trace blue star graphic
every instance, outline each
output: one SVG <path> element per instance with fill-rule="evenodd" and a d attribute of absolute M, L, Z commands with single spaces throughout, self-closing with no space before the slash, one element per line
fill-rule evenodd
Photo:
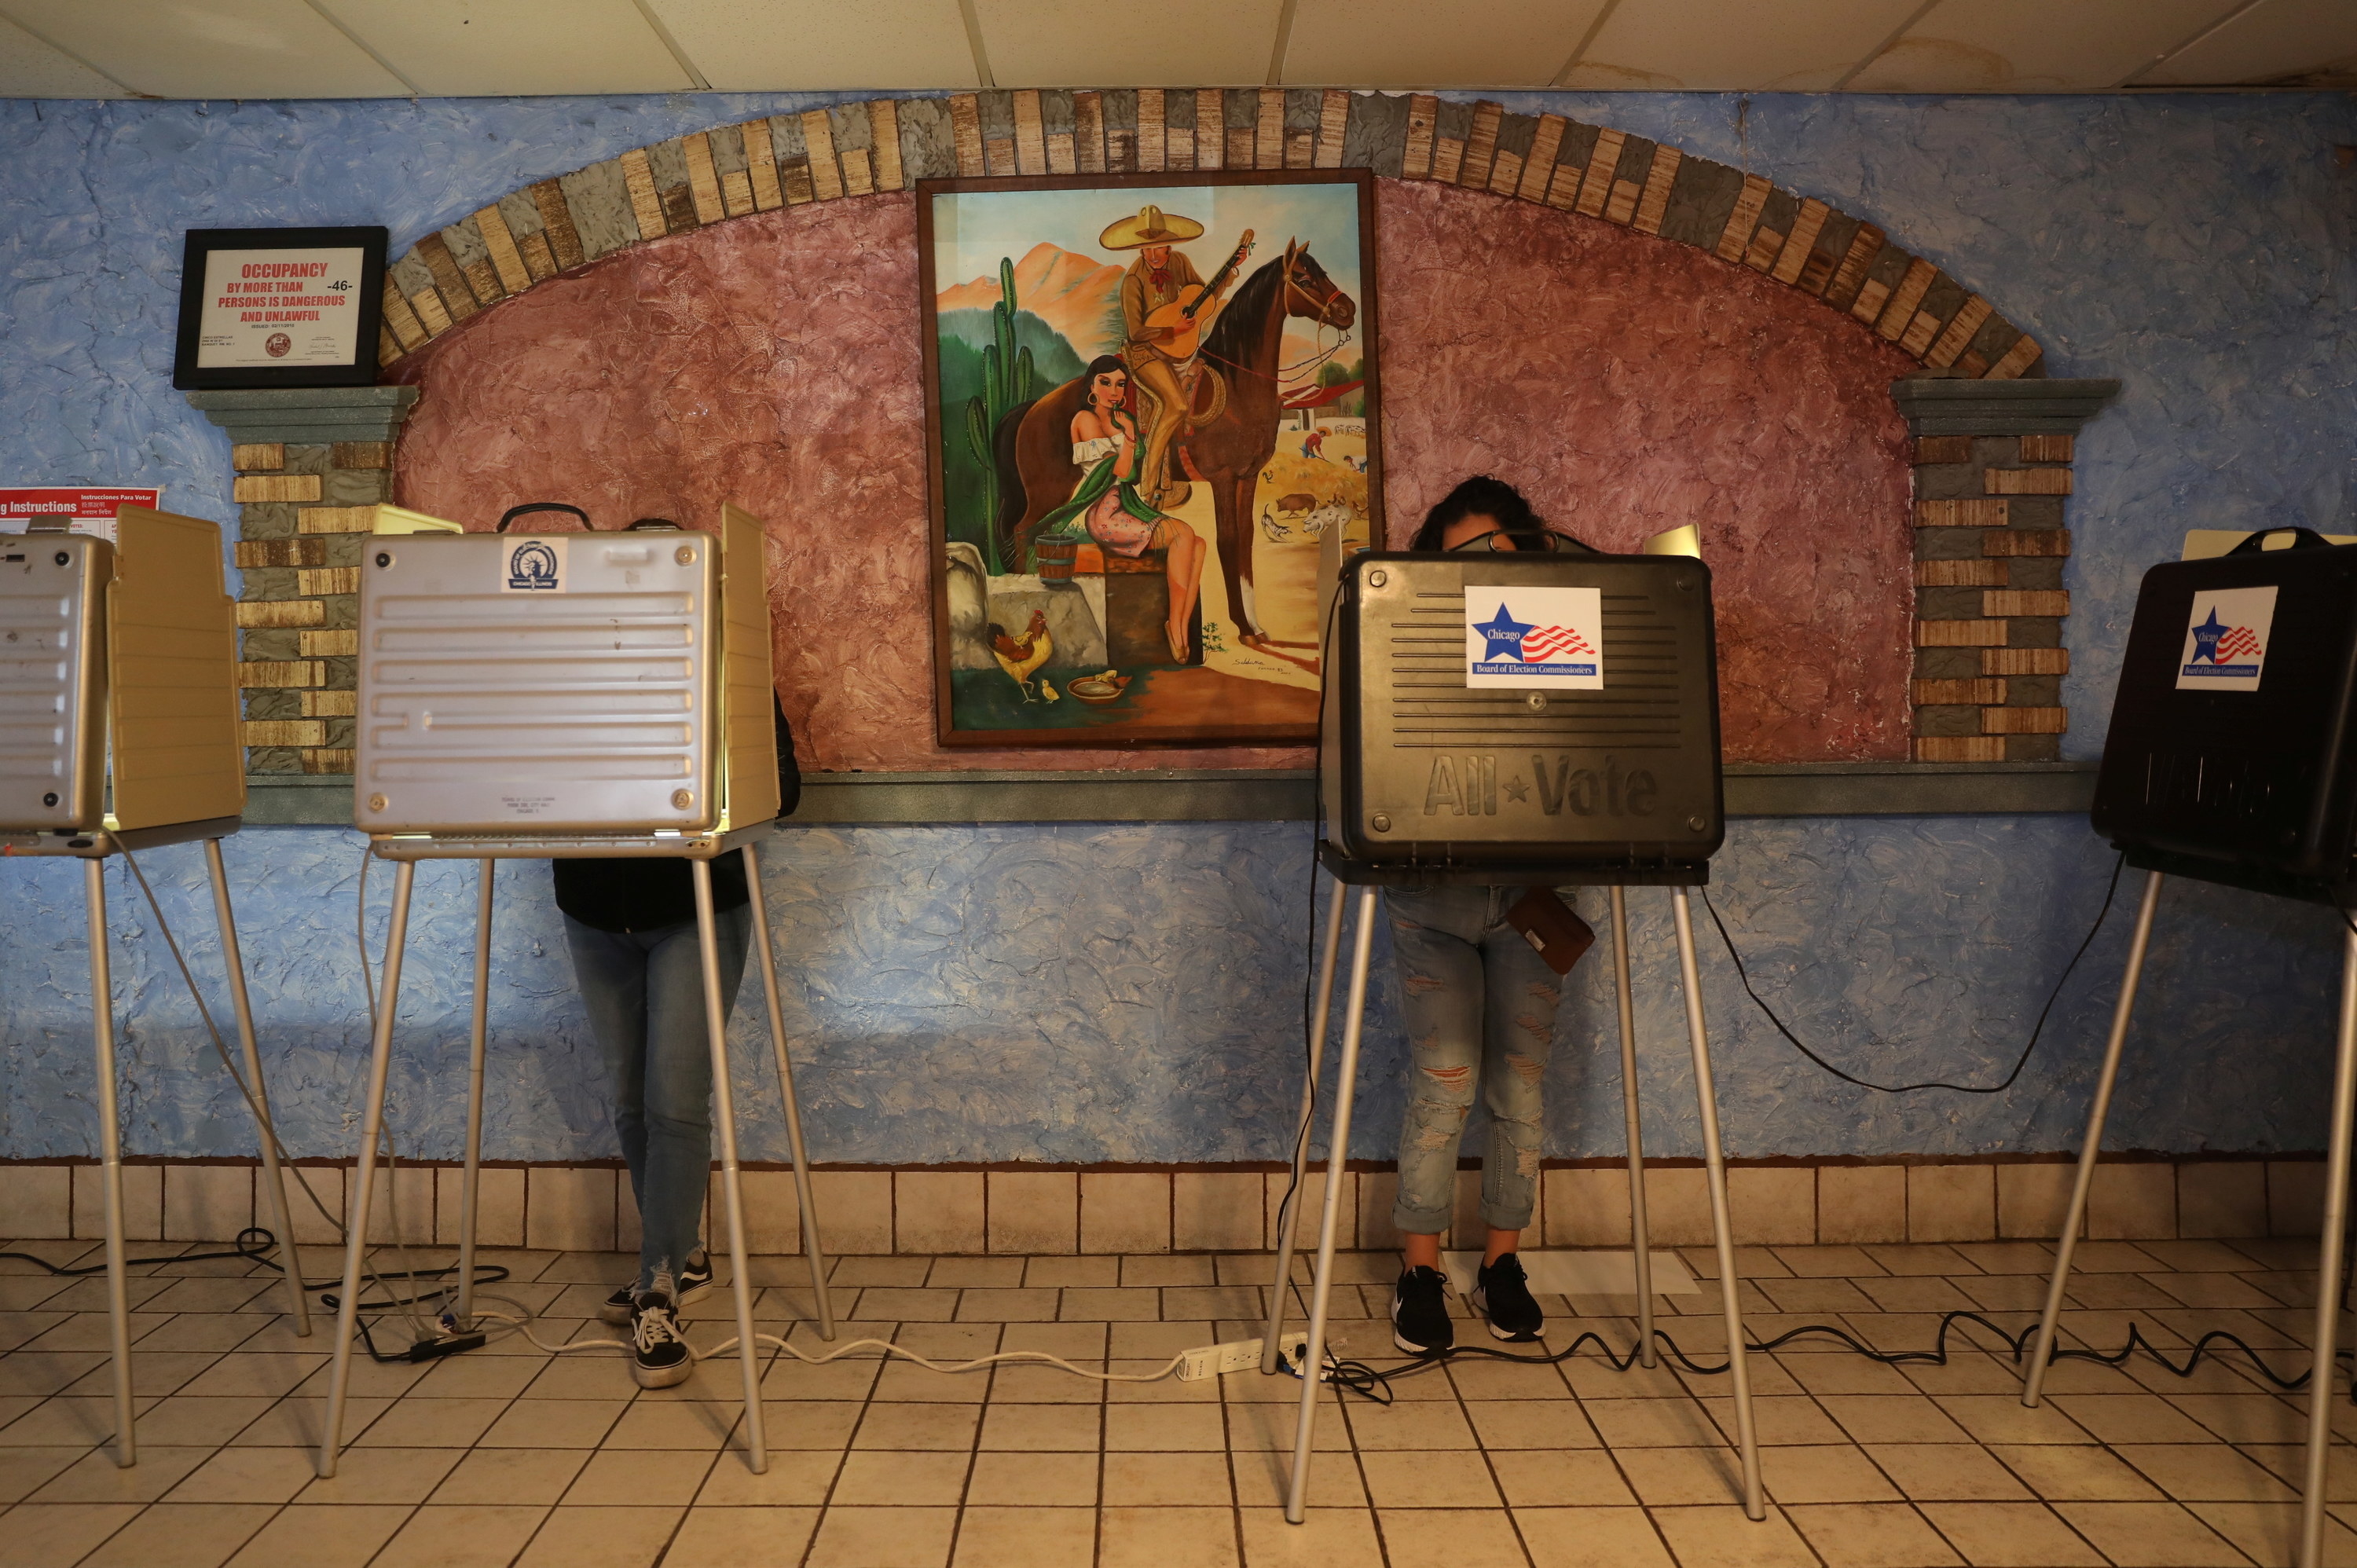
<path fill-rule="evenodd" d="M 1475 623 L 1472 628 L 1487 639 L 1488 649 L 1483 657 L 1484 662 L 1504 659 L 1516 662 L 1523 661 L 1521 639 L 1534 628 L 1534 624 L 1516 622 L 1501 602 L 1493 620 L 1488 623 Z"/>
<path fill-rule="evenodd" d="M 2214 664 L 2218 662 L 2218 642 L 2230 628 L 2221 624 L 2213 607 L 2206 624 L 2190 628 L 2196 642 L 2196 649 L 2192 658 L 2196 661 L 2206 659 Z"/>

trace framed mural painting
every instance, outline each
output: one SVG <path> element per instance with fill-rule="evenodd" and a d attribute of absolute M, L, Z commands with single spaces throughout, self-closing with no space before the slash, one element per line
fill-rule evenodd
<path fill-rule="evenodd" d="M 1318 561 L 1326 533 L 1382 537 L 1372 177 L 1358 169 L 920 180 L 918 197 L 934 574 L 937 726 L 945 746 L 1092 746 L 1314 742 L 1318 693 Z"/>

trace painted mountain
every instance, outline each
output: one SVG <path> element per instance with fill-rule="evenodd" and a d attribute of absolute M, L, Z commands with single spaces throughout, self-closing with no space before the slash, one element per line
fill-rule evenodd
<path fill-rule="evenodd" d="M 1024 312 L 1037 317 L 1060 335 L 1082 362 L 1116 346 L 1105 338 L 1107 317 L 1117 302 L 1124 270 L 1041 242 L 1015 263 L 1017 302 Z M 970 308 L 986 313 L 1001 297 L 996 275 L 950 286 L 938 295 L 937 310 L 943 314 Z"/>

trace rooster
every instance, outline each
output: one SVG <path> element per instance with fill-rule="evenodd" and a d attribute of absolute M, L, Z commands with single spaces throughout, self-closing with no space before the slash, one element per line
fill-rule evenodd
<path fill-rule="evenodd" d="M 993 621 L 988 626 L 992 652 L 1000 668 L 1016 682 L 1025 703 L 1038 700 L 1031 693 L 1029 677 L 1048 662 L 1054 651 L 1044 612 L 1035 609 L 1022 639 L 1012 638 L 1000 625 Z"/>

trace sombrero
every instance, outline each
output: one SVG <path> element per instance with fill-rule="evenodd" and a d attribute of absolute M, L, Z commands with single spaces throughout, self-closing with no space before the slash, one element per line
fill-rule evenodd
<path fill-rule="evenodd" d="M 1200 237 L 1205 230 L 1200 223 L 1182 216 L 1164 213 L 1158 207 L 1149 205 L 1143 207 L 1134 218 L 1124 218 L 1104 229 L 1099 243 L 1108 250 L 1122 250 L 1188 241 Z"/>

